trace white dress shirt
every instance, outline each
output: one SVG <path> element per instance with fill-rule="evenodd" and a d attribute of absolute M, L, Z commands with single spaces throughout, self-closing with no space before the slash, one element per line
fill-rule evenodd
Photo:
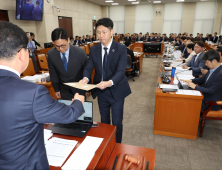
<path fill-rule="evenodd" d="M 19 72 L 7 66 L 1 65 L 0 64 L 0 69 L 6 70 L 14 73 L 18 75 L 19 78 L 20 76 Z"/>

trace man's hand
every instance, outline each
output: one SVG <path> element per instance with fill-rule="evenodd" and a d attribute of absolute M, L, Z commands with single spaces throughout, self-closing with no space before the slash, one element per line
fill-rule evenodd
<path fill-rule="evenodd" d="M 81 101 L 82 103 L 83 104 L 85 100 L 85 97 L 83 95 L 79 95 L 79 93 L 76 93 L 74 97 L 74 99 L 72 99 L 72 102 L 77 99 Z"/>
<path fill-rule="evenodd" d="M 97 87 L 101 89 L 102 90 L 106 88 L 111 86 L 112 84 L 112 82 L 110 81 L 101 81 L 98 85 L 97 83 Z"/>
<path fill-rule="evenodd" d="M 202 74 L 206 74 L 208 71 L 209 70 L 203 69 L 201 69 Z"/>
<path fill-rule="evenodd" d="M 183 70 L 184 69 L 188 69 L 188 66 L 184 64 L 185 65 L 182 65 Z"/>
<path fill-rule="evenodd" d="M 86 97 L 89 97 L 91 94 L 91 92 L 85 92 Z"/>
<path fill-rule="evenodd" d="M 89 81 L 85 78 L 84 78 L 78 82 L 81 83 L 83 85 L 87 84 L 88 82 Z"/>
<path fill-rule="evenodd" d="M 188 86 L 192 88 L 193 89 L 195 89 L 196 85 L 192 82 L 191 82 L 187 84 L 189 85 Z"/>
<path fill-rule="evenodd" d="M 57 98 L 61 98 L 60 90 L 59 92 L 55 92 L 55 94 Z"/>
<path fill-rule="evenodd" d="M 188 80 L 180 79 L 180 80 L 189 84 L 191 81 L 192 83 L 192 80 Z"/>

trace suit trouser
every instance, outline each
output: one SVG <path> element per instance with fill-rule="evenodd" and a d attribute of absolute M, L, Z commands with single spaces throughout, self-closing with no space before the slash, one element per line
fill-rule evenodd
<path fill-rule="evenodd" d="M 98 100 L 99 108 L 101 116 L 101 122 L 103 123 L 110 124 L 110 107 L 112 111 L 112 124 L 116 126 L 117 128 L 116 137 L 116 141 L 117 143 L 121 143 L 122 139 L 122 135 L 123 127 L 122 123 L 123 119 L 123 113 L 124 99 L 121 101 L 115 101 L 110 91 L 110 89 L 106 89 L 99 92 L 98 96 Z"/>

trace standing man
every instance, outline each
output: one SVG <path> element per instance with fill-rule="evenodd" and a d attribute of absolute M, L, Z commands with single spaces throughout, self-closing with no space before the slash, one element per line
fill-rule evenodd
<path fill-rule="evenodd" d="M 78 47 L 69 44 L 68 35 L 66 30 L 62 28 L 57 28 L 52 32 L 51 37 L 52 40 L 55 46 L 53 49 L 49 50 L 48 55 L 48 61 L 50 77 L 53 86 L 56 93 L 57 98 L 61 98 L 66 100 L 70 100 L 73 98 L 74 94 L 78 93 L 82 95 L 85 95 L 85 91 L 64 85 L 64 83 L 71 82 L 77 82 L 82 79 L 83 75 L 83 71 L 87 63 L 87 56 L 84 50 Z"/>
<path fill-rule="evenodd" d="M 122 124 L 123 116 L 123 112 L 124 100 L 131 92 L 127 79 L 125 75 L 127 62 L 127 50 L 125 45 L 122 45 L 112 40 L 113 30 L 113 21 L 108 18 L 102 18 L 97 21 L 96 26 L 97 31 L 97 35 L 101 43 L 90 48 L 89 60 L 84 70 L 83 75 L 84 78 L 80 81 L 83 84 L 87 84 L 89 80 L 92 72 L 95 67 L 95 74 L 93 82 L 98 88 L 92 89 L 92 95 L 94 99 L 98 95 L 98 101 L 101 117 L 101 122 L 103 123 L 110 124 L 110 108 L 112 111 L 112 124 L 117 126 L 116 138 L 116 142 L 121 143 L 123 126 Z"/>
<path fill-rule="evenodd" d="M 82 103 L 84 102 L 84 96 L 76 94 L 74 98 L 73 103 L 69 106 L 58 102 L 50 96 L 49 91 L 44 86 L 21 80 L 20 76 L 27 68 L 29 61 L 29 52 L 27 48 L 28 43 L 28 39 L 24 31 L 17 26 L 9 22 L 0 22 L 0 40 L 1 44 L 0 53 L 0 94 L 1 92 L 0 104 L 0 169 L 3 170 L 50 170 L 46 154 L 46 151 L 44 143 L 44 123 L 61 123 L 66 124 L 74 122 L 84 111 Z"/>
<path fill-rule="evenodd" d="M 34 5 L 32 4 L 32 0 L 26 0 L 26 4 L 24 5 L 23 6 L 21 10 L 21 14 L 22 18 L 20 19 L 27 20 L 32 20 L 33 16 L 32 18 L 32 13 L 34 9 Z"/>
<path fill-rule="evenodd" d="M 40 21 L 42 20 L 42 13 L 43 13 L 41 8 L 39 7 L 40 3 L 39 1 L 36 1 L 36 6 L 33 11 L 33 20 Z"/>

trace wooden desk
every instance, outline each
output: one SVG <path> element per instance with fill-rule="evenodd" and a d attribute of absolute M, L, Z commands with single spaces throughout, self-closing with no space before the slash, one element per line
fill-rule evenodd
<path fill-rule="evenodd" d="M 199 122 L 199 120 L 203 95 L 202 96 L 180 95 L 174 93 L 176 92 L 163 93 L 161 89 L 157 87 L 155 95 L 156 95 L 155 108 L 154 126 L 154 130 L 153 133 L 156 134 L 168 136 L 184 138 L 196 140 Z M 162 83 L 162 82 L 161 78 L 158 78 L 158 83 Z M 173 84 L 173 79 L 171 79 L 171 84 Z"/>
<path fill-rule="evenodd" d="M 36 82 L 36 84 L 37 84 L 45 86 L 48 90 L 50 94 L 53 98 L 57 100 L 58 99 L 55 94 L 55 91 L 52 85 L 51 81 L 49 82 L 44 83 L 40 82 L 42 83 Z"/>
<path fill-rule="evenodd" d="M 97 151 L 96 151 L 94 156 L 92 160 L 87 169 L 91 170 L 96 169 L 101 170 L 99 169 L 104 169 L 115 145 L 116 141 L 116 126 L 104 124 L 102 123 L 98 123 L 98 127 L 95 128 L 91 128 L 87 134 L 85 135 L 90 136 L 98 137 L 103 138 L 104 138 L 103 141 Z M 68 159 L 79 146 L 85 138 L 76 137 L 63 135 L 55 134 L 54 133 L 52 137 L 56 137 L 70 140 L 74 140 L 78 141 L 78 143 L 68 157 L 64 163 L 68 160 Z M 50 170 L 61 170 L 61 167 L 58 167 L 50 166 Z M 46 130 L 47 129 L 51 127 L 51 125 L 45 125 Z M 62 167 L 64 165 L 63 163 Z"/>
<path fill-rule="evenodd" d="M 113 151 L 105 168 L 105 170 L 112 170 L 112 169 L 116 156 L 120 155 L 121 153 L 126 154 L 132 154 L 136 155 L 145 156 L 147 160 L 148 162 L 149 160 L 149 166 L 148 170 L 154 170 L 155 164 L 156 150 L 154 149 L 145 148 L 136 146 L 134 146 L 123 144 L 116 143 L 115 147 Z"/>
<path fill-rule="evenodd" d="M 139 77 L 141 75 L 143 71 L 142 66 L 143 68 L 143 54 L 140 55 L 138 56 L 139 55 L 135 56 L 135 59 L 139 61 L 137 64 L 136 62 L 136 66 L 139 71 Z"/>

